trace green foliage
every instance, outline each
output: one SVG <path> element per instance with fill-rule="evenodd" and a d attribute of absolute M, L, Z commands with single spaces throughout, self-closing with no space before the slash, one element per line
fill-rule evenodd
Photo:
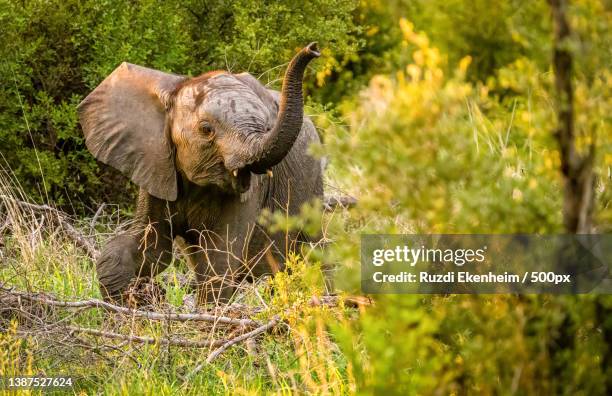
<path fill-rule="evenodd" d="M 522 55 L 484 82 L 469 82 L 470 55 L 459 59 L 455 68 L 449 67 L 445 54 L 434 46 L 427 35 L 415 31 L 413 24 L 403 19 L 400 23 L 405 50 L 412 56 L 395 74 L 375 76 L 365 90 L 341 107 L 344 124 L 319 118 L 320 126 L 328 130 L 325 150 L 330 157 L 333 183 L 359 197 L 359 204 L 344 221 L 344 231 L 334 226 L 328 259 L 341 264 L 336 281 L 342 290 L 359 293 L 359 233 L 562 233 L 561 203 L 562 191 L 557 146 L 552 134 L 554 123 L 552 75 L 541 70 L 537 62 Z M 332 327 L 353 372 L 357 389 L 364 394 L 606 394 L 609 371 L 609 326 L 603 317 L 611 312 L 609 296 L 459 296 L 437 297 L 380 295 L 358 321 L 347 320 Z M 602 100 L 610 88 L 609 72 L 600 59 L 595 80 L 579 71 L 576 80 L 576 120 L 580 147 L 594 140 L 601 155 L 595 164 L 599 174 L 596 201 L 596 226 L 602 231 L 609 230 L 609 122 L 604 121 L 612 109 L 608 100 Z M 578 71 L 585 65 L 578 60 Z"/>
<path fill-rule="evenodd" d="M 356 109 L 347 111 L 351 128 L 330 133 L 330 151 L 334 151 L 332 162 L 342 173 L 338 178 L 347 179 L 350 173 L 358 172 L 362 176 L 359 181 L 351 180 L 346 187 L 359 188 L 360 206 L 365 211 L 376 211 L 381 221 L 392 220 L 393 224 L 385 224 L 386 231 L 439 232 L 466 233 L 487 230 L 491 232 L 554 232 L 560 230 L 560 192 L 557 174 L 557 156 L 551 136 L 553 113 L 549 107 L 539 105 L 549 100 L 545 96 L 537 104 L 528 98 L 515 98 L 510 106 L 489 95 L 487 86 L 470 84 L 464 81 L 471 58 L 464 58 L 453 75 L 445 78 L 443 58 L 435 47 L 431 47 L 427 35 L 414 33 L 411 23 L 403 22 L 406 43 L 413 49 L 413 62 L 393 77 L 376 76 L 361 94 Z M 548 79 L 524 82 L 523 73 L 534 70 L 518 70 L 509 68 L 504 75 L 507 80 L 517 84 L 534 83 L 540 95 L 546 95 L 541 85 L 549 84 Z M 530 63 L 517 67 L 529 69 Z M 352 109 L 354 104 L 347 104 L 346 109 Z"/>
<path fill-rule="evenodd" d="M 472 80 L 482 80 L 494 75 L 497 70 L 511 63 L 520 56 L 526 56 L 541 65 L 548 65 L 551 48 L 550 39 L 551 24 L 549 16 L 550 12 L 546 1 L 503 0 L 492 3 L 486 0 L 477 0 L 466 3 L 460 0 L 417 0 L 407 16 L 415 25 L 418 30 L 425 31 L 436 47 L 449 57 L 450 64 L 455 65 L 462 56 L 471 55 L 473 62 L 467 76 Z"/>
<path fill-rule="evenodd" d="M 393 72 L 409 61 L 410 55 L 402 44 L 402 33 L 397 23 L 401 17 L 410 20 L 418 30 L 424 32 L 447 60 L 444 72 L 452 71 L 464 56 L 472 56 L 472 65 L 467 72 L 467 80 L 472 81 L 485 81 L 500 69 L 525 56 L 541 66 L 549 65 L 550 51 L 550 19 L 546 17 L 549 13 L 546 1 L 500 0 L 493 7 L 490 1 L 482 0 L 466 2 L 462 0 L 363 0 L 354 14 L 354 22 L 360 29 L 356 32 L 361 48 L 358 54 L 347 53 L 339 60 L 339 68 L 327 72 L 329 76 L 321 88 L 314 93 L 322 103 L 341 101 L 356 93 L 376 74 Z M 601 4 L 582 4 L 577 7 L 583 16 L 594 17 Z M 601 36 L 603 21 L 590 28 Z"/>

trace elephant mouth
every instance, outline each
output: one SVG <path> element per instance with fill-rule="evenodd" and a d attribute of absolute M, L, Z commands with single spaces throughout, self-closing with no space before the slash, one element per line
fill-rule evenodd
<path fill-rule="evenodd" d="M 240 193 L 244 193 L 250 188 L 251 176 L 252 174 L 250 170 L 246 168 L 237 169 L 230 172 L 230 177 L 232 188 L 236 191 Z"/>

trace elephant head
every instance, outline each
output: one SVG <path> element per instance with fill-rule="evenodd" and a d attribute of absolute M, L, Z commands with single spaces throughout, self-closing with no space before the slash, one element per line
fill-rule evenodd
<path fill-rule="evenodd" d="M 213 185 L 235 192 L 244 192 L 249 188 L 251 173 L 262 174 L 283 160 L 290 150 L 300 131 L 303 120 L 302 80 L 307 63 L 320 55 L 315 42 L 300 51 L 290 62 L 284 78 L 279 99 L 248 73 L 234 74 L 221 71 L 210 72 L 192 79 L 126 63 L 119 66 L 92 92 L 79 105 L 78 112 L 88 148 L 97 159 L 118 169 L 151 195 L 166 200 L 174 201 L 178 195 L 177 172 L 181 172 L 187 179 L 200 186 Z"/>

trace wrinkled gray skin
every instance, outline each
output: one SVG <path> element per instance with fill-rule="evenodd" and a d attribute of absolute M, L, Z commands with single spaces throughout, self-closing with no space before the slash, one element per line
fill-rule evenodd
<path fill-rule="evenodd" d="M 78 112 L 88 148 L 97 159 L 120 170 L 140 186 L 134 225 L 124 234 L 116 236 L 107 243 L 97 261 L 97 272 L 103 296 L 109 300 L 121 300 L 121 294 L 134 278 L 155 275 L 164 270 L 171 261 L 173 239 L 181 243 L 196 274 L 200 302 L 230 298 L 235 284 L 248 276 L 256 277 L 282 268 L 283 258 L 287 248 L 285 235 L 267 236 L 256 222 L 263 208 L 296 214 L 303 203 L 323 196 L 321 163 L 306 153 L 308 146 L 319 139 L 311 121 L 303 115 L 302 80 L 307 63 L 320 55 L 314 42 L 297 54 L 288 66 L 281 93 L 269 90 L 248 73 L 232 74 L 220 71 L 207 73 L 195 78 L 187 78 L 125 63 L 118 67 L 79 105 Z"/>

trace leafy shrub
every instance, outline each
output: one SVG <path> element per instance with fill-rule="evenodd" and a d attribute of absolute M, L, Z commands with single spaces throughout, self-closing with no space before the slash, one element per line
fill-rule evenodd
<path fill-rule="evenodd" d="M 335 231 L 328 259 L 341 264 L 336 284 L 348 292 L 359 292 L 359 233 L 562 233 L 561 205 L 562 193 L 557 146 L 552 134 L 554 123 L 551 73 L 542 73 L 536 63 L 522 57 L 498 71 L 497 77 L 485 83 L 469 83 L 466 78 L 472 57 L 463 57 L 450 75 L 445 57 L 423 33 L 416 32 L 412 24 L 403 19 L 400 24 L 406 50 L 412 53 L 412 60 L 395 74 L 376 76 L 354 101 L 343 104 L 345 126 L 325 119 L 321 125 L 329 130 L 325 151 L 330 154 L 332 181 L 359 197 L 359 204 Z M 512 394 L 605 394 L 610 352 L 606 344 L 611 331 L 601 312 L 609 312 L 609 296 L 437 296 L 375 295 L 375 305 L 355 320 L 348 319 L 331 327 L 349 361 L 348 371 L 354 373 L 357 389 L 364 394 Z M 597 72 L 600 83 L 591 84 L 580 74 L 576 84 L 577 125 L 583 139 L 607 134 L 599 123 L 612 108 L 600 96 L 608 82 L 606 69 Z M 604 175 L 597 181 L 600 189 L 595 203 L 599 213 L 607 211 L 609 188 Z M 605 216 L 597 218 L 598 228 L 608 229 Z M 608 143 L 604 141 L 597 149 L 607 154 Z M 608 165 L 599 157 L 597 167 L 601 171 Z M 513 95 L 500 95 L 505 90 Z"/>

